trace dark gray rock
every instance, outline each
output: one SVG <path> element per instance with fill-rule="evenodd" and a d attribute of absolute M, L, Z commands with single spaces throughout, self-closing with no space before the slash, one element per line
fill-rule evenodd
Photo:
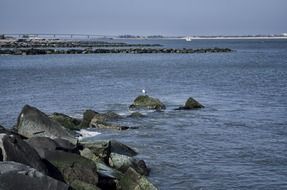
<path fill-rule="evenodd" d="M 177 109 L 175 110 L 188 110 L 195 109 L 204 108 L 204 106 L 197 101 L 191 97 L 189 97 L 184 106 L 180 107 Z"/>
<path fill-rule="evenodd" d="M 9 135 L 14 135 L 22 139 L 26 139 L 27 138 L 23 136 L 18 134 L 17 132 L 13 130 L 13 127 L 12 129 L 8 129 L 0 125 L 0 135 L 1 133 Z"/>
<path fill-rule="evenodd" d="M 124 144 L 114 140 L 112 140 L 109 142 L 110 152 L 111 152 L 119 154 L 126 155 L 132 157 L 137 155 L 138 154 L 135 150 L 128 146 Z"/>
<path fill-rule="evenodd" d="M 80 148 L 77 143 L 76 145 L 72 143 L 71 142 L 61 138 L 56 138 L 54 139 L 53 139 L 57 144 L 58 145 L 57 150 L 63 150 L 67 152 L 78 153 L 79 153 L 78 149 Z"/>
<path fill-rule="evenodd" d="M 135 169 L 129 168 L 125 173 L 123 177 L 120 180 L 120 185 L 122 188 L 122 190 L 157 190 L 157 189 L 146 177 L 141 175 L 134 170 Z"/>
<path fill-rule="evenodd" d="M 37 190 L 41 189 L 42 190 L 66 190 L 70 189 L 68 185 L 62 182 L 45 175 L 35 169 L 20 163 L 12 162 L 8 161 L 10 162 L 4 161 L 6 162 L 0 162 L 0 189 L 3 190 L 18 190 L 22 189 Z"/>
<path fill-rule="evenodd" d="M 50 151 L 57 150 L 61 150 L 63 151 L 75 153 L 79 153 L 76 145 L 75 145 L 64 139 L 58 139 L 60 138 L 54 139 L 52 139 L 48 137 L 33 137 L 31 138 L 26 140 L 27 143 L 36 150 L 41 157 L 42 159 L 44 155 L 44 152 L 47 150 L 52 150 Z"/>
<path fill-rule="evenodd" d="M 151 97 L 147 95 L 140 95 L 142 96 L 138 96 L 134 101 L 133 104 L 128 107 L 131 109 L 143 109 L 141 108 L 149 109 L 162 110 L 166 109 L 166 106 L 158 99 Z"/>
<path fill-rule="evenodd" d="M 51 119 L 59 123 L 66 128 L 73 130 L 75 130 L 79 129 L 79 124 L 80 126 L 81 120 L 79 119 L 73 118 L 67 115 L 60 113 L 54 113 L 48 117 L 52 118 Z"/>
<path fill-rule="evenodd" d="M 4 134 L 2 134 L 4 133 L 0 134 L 0 144 L 1 156 L 3 161 L 13 161 L 21 163 L 32 167 L 43 173 L 48 174 L 48 169 L 39 156 L 35 149 L 34 149 L 27 143 L 17 136 Z"/>
<path fill-rule="evenodd" d="M 25 106 L 24 106 L 18 118 L 17 125 L 17 127 L 18 133 L 26 137 L 30 138 L 36 136 L 49 137 L 53 139 L 54 138 L 61 138 L 66 139 L 73 143 L 75 145 L 77 141 L 72 132 L 66 129 L 57 122 L 54 121 L 50 119 L 47 115 L 36 108 L 27 105 Z"/>
<path fill-rule="evenodd" d="M 50 162 L 53 165 L 60 171 L 64 178 L 65 182 L 69 184 L 72 187 L 77 190 L 83 189 L 85 190 L 89 189 L 93 187 L 96 188 L 98 181 L 98 177 L 96 164 L 92 161 L 81 156 L 77 154 L 69 153 L 61 151 L 46 151 L 44 156 L 46 160 Z"/>

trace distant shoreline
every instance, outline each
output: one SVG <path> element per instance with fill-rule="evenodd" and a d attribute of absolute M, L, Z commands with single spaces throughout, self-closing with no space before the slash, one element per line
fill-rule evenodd
<path fill-rule="evenodd" d="M 251 36 L 253 37 L 191 37 L 192 40 L 271 40 L 278 39 L 287 40 L 287 36 L 285 37 L 257 37 Z M 185 40 L 184 38 L 174 37 L 165 37 L 161 38 L 112 38 L 115 40 Z"/>

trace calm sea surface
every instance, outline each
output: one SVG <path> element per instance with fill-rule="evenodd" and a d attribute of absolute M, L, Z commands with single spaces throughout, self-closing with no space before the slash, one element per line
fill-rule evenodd
<path fill-rule="evenodd" d="M 140 128 L 121 132 L 115 131 L 101 131 L 102 134 L 91 139 L 117 139 L 137 149 L 142 159 L 152 168 L 150 178 L 160 189 L 222 190 L 229 189 L 256 189 L 264 190 L 287 189 L 287 40 L 196 40 L 189 42 L 178 40 L 162 40 L 158 41 L 129 41 L 136 43 L 159 43 L 167 47 L 187 47 L 191 48 L 206 47 L 228 47 L 236 51 L 229 53 L 207 54 L 143 54 L 61 55 L 27 56 L 0 56 L 0 124 L 6 127 L 10 127 L 14 125 L 19 112 L 26 103 L 38 108 L 47 113 L 60 112 L 79 118 L 85 109 L 92 109 L 102 112 L 111 110 L 123 115 L 129 114 L 127 107 L 140 92 L 145 88 L 149 95 L 159 98 L 167 105 L 167 110 L 161 113 L 145 112 L 147 117 L 139 119 L 123 119 L 122 123 Z M 190 95 L 207 107 L 193 111 L 173 111 L 173 109 L 183 104 Z"/>

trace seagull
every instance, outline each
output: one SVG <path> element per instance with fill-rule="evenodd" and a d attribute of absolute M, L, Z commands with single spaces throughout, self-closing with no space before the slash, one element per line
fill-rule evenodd
<path fill-rule="evenodd" d="M 145 94 L 146 94 L 146 90 L 144 89 L 142 89 L 142 93 Z"/>

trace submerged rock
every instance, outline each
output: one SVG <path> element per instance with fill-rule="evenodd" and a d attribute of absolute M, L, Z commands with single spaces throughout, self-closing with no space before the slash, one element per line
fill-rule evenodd
<path fill-rule="evenodd" d="M 146 117 L 146 116 L 139 112 L 134 112 L 132 113 L 128 116 L 127 117 L 131 118 L 135 118 L 136 119 Z"/>
<path fill-rule="evenodd" d="M 99 117 L 100 115 L 103 119 L 103 121 L 107 121 L 105 122 L 109 121 L 121 119 L 123 118 L 122 116 L 114 112 L 110 111 L 107 111 L 109 112 L 99 114 Z"/>
<path fill-rule="evenodd" d="M 112 124 L 105 122 L 105 119 L 100 118 L 96 115 L 91 121 L 89 125 L 89 127 L 93 128 L 106 129 L 124 130 L 126 130 L 130 128 L 126 126 L 116 125 L 118 124 Z"/>
<path fill-rule="evenodd" d="M 36 136 L 48 137 L 53 138 L 61 138 L 66 139 L 75 144 L 76 144 L 77 141 L 73 134 L 62 126 L 59 123 L 52 120 L 44 113 L 37 109 L 37 108 L 27 105 L 25 106 L 24 106 L 19 116 L 18 117 L 17 125 L 16 127 L 18 131 L 18 133 L 26 137 L 30 138 Z"/>
<path fill-rule="evenodd" d="M 180 107 L 177 109 L 175 110 L 188 110 L 195 109 L 204 108 L 204 106 L 202 105 L 197 101 L 191 97 L 186 101 L 186 102 L 184 106 Z"/>
<path fill-rule="evenodd" d="M 39 190 L 39 189 L 44 190 L 66 190 L 70 189 L 68 185 L 62 182 L 45 175 L 35 169 L 23 164 L 15 162 L 10 162 L 4 161 L 6 162 L 0 162 L 0 189 L 3 190 L 16 190 L 20 189 Z"/>
<path fill-rule="evenodd" d="M 79 129 L 79 124 L 80 126 L 81 120 L 79 119 L 73 118 L 67 115 L 60 113 L 54 113 L 48 117 L 52 118 L 51 119 L 59 123 L 66 128 L 73 130 Z"/>
<path fill-rule="evenodd" d="M 4 134 L 2 134 L 4 133 L 0 134 L 0 155 L 1 161 L 13 161 L 21 163 L 32 167 L 43 173 L 48 174 L 48 169 L 41 159 L 37 152 L 27 143 L 17 136 Z"/>
<path fill-rule="evenodd" d="M 157 189 L 146 177 L 141 175 L 134 170 L 135 169 L 129 168 L 125 173 L 123 177 L 120 180 L 120 185 L 122 189 L 123 190 L 157 190 Z"/>
<path fill-rule="evenodd" d="M 128 107 L 131 109 L 139 109 L 143 108 L 148 109 L 162 110 L 166 109 L 166 107 L 159 99 L 153 98 L 147 95 L 140 95 L 134 100 L 133 104 Z"/>

